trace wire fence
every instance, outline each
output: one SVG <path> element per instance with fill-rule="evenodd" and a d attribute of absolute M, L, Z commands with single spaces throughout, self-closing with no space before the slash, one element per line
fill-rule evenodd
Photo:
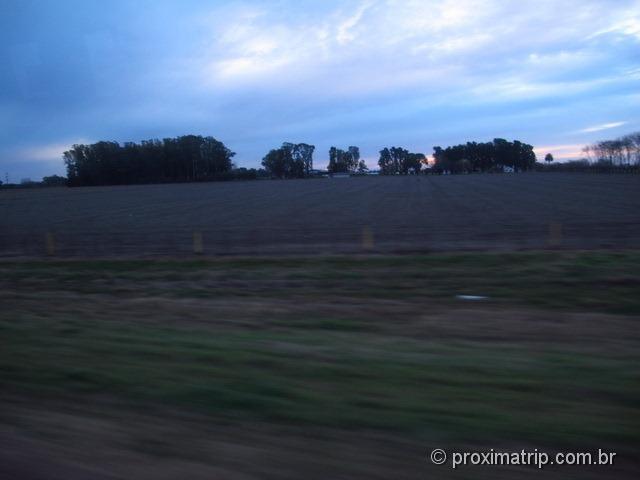
<path fill-rule="evenodd" d="M 427 253 L 433 251 L 502 250 L 576 248 L 636 248 L 640 239 L 640 228 L 636 225 L 596 225 L 553 221 L 544 224 L 532 225 L 497 225 L 493 228 L 462 230 L 455 226 L 443 229 L 431 230 L 423 227 L 386 229 L 368 225 L 363 225 L 340 229 L 328 228 L 293 229 L 272 227 L 259 229 L 249 228 L 218 229 L 210 228 L 193 228 L 120 231 L 104 231 L 78 230 L 74 231 L 33 229 L 29 231 L 0 233 L 0 257 L 120 257 L 216 255 L 302 255 L 378 253 Z"/>

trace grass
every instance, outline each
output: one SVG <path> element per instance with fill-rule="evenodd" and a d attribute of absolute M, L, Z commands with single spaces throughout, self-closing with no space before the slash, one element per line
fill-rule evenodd
<path fill-rule="evenodd" d="M 272 421 L 327 426 L 378 428 L 471 439 L 474 435 L 568 442 L 577 437 L 588 440 L 638 442 L 638 427 L 629 421 L 636 413 L 635 400 L 640 392 L 638 371 L 630 366 L 638 357 L 546 348 L 539 352 L 511 344 L 432 342 L 405 340 L 382 341 L 375 338 L 311 331 L 282 334 L 241 332 L 221 335 L 208 331 L 106 324 L 78 320 L 63 322 L 2 322 L 3 347 L 0 362 L 2 390 L 21 391 L 40 397 L 68 397 L 113 394 L 128 401 L 169 404 L 232 418 L 247 417 Z"/>
<path fill-rule="evenodd" d="M 487 295 L 500 304 L 525 304 L 542 308 L 578 310 L 633 314 L 640 314 L 640 252 L 619 252 L 471 254 L 408 256 L 301 258 L 257 258 L 179 261 L 95 261 L 5 262 L 0 264 L 0 272 L 4 277 L 5 284 L 18 287 L 72 290 L 81 293 L 113 293 L 139 296 L 168 295 L 197 298 L 207 298 L 215 296 L 244 296 L 274 298 L 297 297 L 317 298 L 320 292 L 329 297 L 411 299 L 419 296 L 437 302 L 449 301 L 459 294 Z"/>
<path fill-rule="evenodd" d="M 265 259 L 150 262 L 33 262 L 0 264 L 7 304 L 0 314 L 0 390 L 38 401 L 49 399 L 80 401 L 108 395 L 131 405 L 162 405 L 199 412 L 229 421 L 248 419 L 300 425 L 397 431 L 412 435 L 475 442 L 490 439 L 575 445 L 636 444 L 640 441 L 637 400 L 640 393 L 640 346 L 634 329 L 640 308 L 640 254 L 626 253 L 477 254 L 407 257 Z M 490 295 L 491 300 L 444 320 L 433 320 L 461 308 L 457 293 Z M 517 323 L 511 309 L 536 312 L 535 318 Z M 594 311 L 603 315 L 591 320 Z"/>

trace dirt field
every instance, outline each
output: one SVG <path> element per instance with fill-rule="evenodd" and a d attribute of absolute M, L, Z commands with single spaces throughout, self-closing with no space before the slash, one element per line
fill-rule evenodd
<path fill-rule="evenodd" d="M 356 178 L 289 181 L 274 181 L 29 190 L 0 190 L 0 257 L 43 256 L 48 250 L 60 256 L 101 256 L 188 255 L 194 252 L 194 233 L 201 235 L 203 253 L 208 254 L 296 253 L 313 254 L 351 252 L 387 252 L 476 249 L 482 250 L 560 248 L 634 248 L 640 243 L 640 176 L 625 175 L 552 174 L 520 174 L 516 175 L 490 175 Z"/>

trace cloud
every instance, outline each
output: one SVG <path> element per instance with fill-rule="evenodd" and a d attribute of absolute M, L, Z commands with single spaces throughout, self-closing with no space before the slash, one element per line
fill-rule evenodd
<path fill-rule="evenodd" d="M 356 34 L 354 31 L 355 27 L 360 23 L 365 13 L 371 6 L 373 2 L 364 2 L 358 6 L 355 12 L 349 17 L 338 25 L 336 37 L 338 44 L 343 45 L 352 41 L 356 38 Z"/>
<path fill-rule="evenodd" d="M 581 133 L 589 133 L 598 132 L 615 128 L 625 125 L 628 122 L 621 121 L 619 122 L 612 122 L 593 126 L 582 129 L 577 132 Z"/>
<path fill-rule="evenodd" d="M 87 139 L 76 139 L 67 141 L 26 147 L 18 149 L 16 153 L 18 155 L 25 160 L 34 162 L 57 163 L 61 162 L 62 154 L 75 144 L 84 144 L 91 143 L 91 141 Z"/>
<path fill-rule="evenodd" d="M 584 157 L 583 150 L 584 144 L 567 144 L 565 145 L 554 145 L 536 146 L 534 150 L 539 161 L 548 153 L 551 153 L 555 160 L 572 160 Z"/>
<path fill-rule="evenodd" d="M 565 146 L 594 140 L 590 134 L 630 124 L 607 120 L 635 118 L 640 107 L 640 75 L 638 51 L 640 36 L 640 3 L 636 0 L 523 0 L 516 3 L 497 0 L 347 0 L 262 2 L 258 0 L 154 2 L 142 9 L 137 2 L 114 1 L 107 12 L 88 2 L 80 6 L 46 4 L 9 7 L 0 21 L 0 56 L 9 67 L 0 71 L 0 170 L 11 161 L 57 161 L 71 139 L 84 138 L 124 141 L 193 133 L 215 135 L 237 152 L 237 163 L 256 167 L 264 152 L 286 139 L 315 143 L 319 165 L 331 144 L 358 144 L 366 158 L 375 158 L 378 150 L 390 142 L 426 152 L 432 146 L 499 137 L 518 138 L 532 144 Z"/>
<path fill-rule="evenodd" d="M 613 15 L 605 2 L 566 0 L 563 11 L 575 12 L 570 20 L 558 22 L 557 1 L 524 2 L 520 9 L 496 0 L 380 0 L 352 3 L 333 8 L 331 2 L 308 14 L 300 12 L 295 19 L 255 7 L 235 9 L 222 8 L 214 17 L 218 19 L 211 27 L 216 32 L 204 55 L 192 63 L 193 76 L 201 76 L 202 85 L 236 90 L 240 86 L 265 88 L 265 81 L 277 88 L 294 85 L 298 91 L 306 92 L 321 85 L 325 95 L 379 91 L 410 87 L 424 90 L 439 84 L 445 76 L 449 89 L 466 89 L 469 84 L 491 84 L 509 96 L 511 91 L 522 95 L 571 90 L 573 82 L 584 83 L 599 75 L 594 69 L 608 66 L 607 56 L 601 48 L 584 43 L 596 28 L 601 32 L 614 31 L 623 36 L 635 38 L 635 4 L 623 1 Z M 583 77 L 566 79 L 578 70 Z M 459 70 L 457 77 L 447 74 L 453 69 Z M 620 24 L 620 16 L 626 14 L 628 19 Z"/>
<path fill-rule="evenodd" d="M 610 34 L 621 36 L 627 36 L 634 37 L 640 41 L 640 5 L 637 9 L 627 12 L 627 15 L 631 14 L 636 16 L 627 17 L 589 36 L 589 38 L 594 38 Z"/>

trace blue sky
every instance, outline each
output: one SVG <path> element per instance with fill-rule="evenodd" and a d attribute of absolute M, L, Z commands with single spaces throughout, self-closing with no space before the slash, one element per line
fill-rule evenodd
<path fill-rule="evenodd" d="M 257 167 L 265 153 L 285 141 L 316 144 L 315 165 L 325 166 L 330 146 L 358 145 L 370 166 L 375 166 L 380 148 L 395 145 L 430 154 L 433 146 L 500 137 L 533 143 L 539 157 L 550 151 L 558 158 L 577 157 L 583 144 L 640 129 L 640 0 L 481 0 L 227 1 L 53 1 L 3 0 L 0 7 L 0 174 L 9 173 L 10 181 L 65 173 L 61 153 L 73 143 L 103 140 L 132 141 L 191 133 L 212 135 L 237 152 L 236 164 Z"/>

